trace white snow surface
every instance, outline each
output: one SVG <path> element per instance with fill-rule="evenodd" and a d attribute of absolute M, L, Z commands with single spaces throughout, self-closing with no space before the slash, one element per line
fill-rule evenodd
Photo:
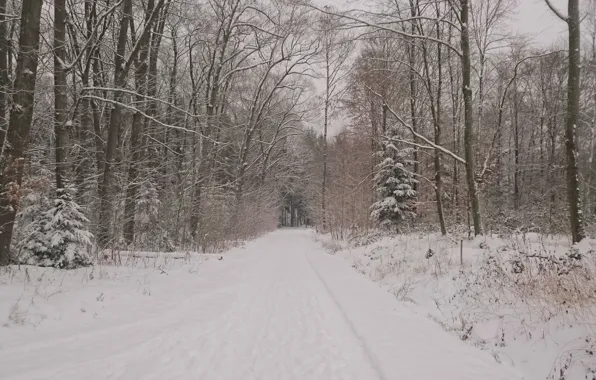
<path fill-rule="evenodd" d="M 329 255 L 306 229 L 286 229 L 277 231 L 223 254 L 223 260 L 166 260 L 158 263 L 124 267 L 96 267 L 67 272 L 48 268 L 15 267 L 0 276 L 0 379 L 195 379 L 282 380 L 286 379 L 433 380 L 511 380 L 524 378 L 511 368 L 497 363 L 490 354 L 466 344 L 423 316 L 417 315 L 376 284 L 353 270 L 342 258 Z"/>
<path fill-rule="evenodd" d="M 390 236 L 374 233 L 348 236 L 347 240 L 333 240 L 329 235 L 316 236 L 329 252 L 344 259 L 359 273 L 378 284 L 401 301 L 403 306 L 420 316 L 435 322 L 452 335 L 490 354 L 497 361 L 515 368 L 529 379 L 554 380 L 596 380 L 596 309 L 594 305 L 594 264 L 593 256 L 596 251 L 596 239 L 585 239 L 574 247 L 584 258 L 572 273 L 538 271 L 531 260 L 523 260 L 523 255 L 537 255 L 548 258 L 563 257 L 572 250 L 568 237 L 531 233 L 502 236 L 492 235 L 463 241 L 463 247 L 455 237 L 415 233 Z M 521 261 L 525 267 L 524 273 L 514 274 L 512 265 Z M 570 295 L 569 280 L 577 284 Z"/>

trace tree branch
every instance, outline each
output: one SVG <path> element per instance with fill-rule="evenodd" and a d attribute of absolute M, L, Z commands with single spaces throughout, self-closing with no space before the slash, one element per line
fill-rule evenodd
<path fill-rule="evenodd" d="M 445 148 L 434 143 L 428 139 L 424 136 L 415 131 L 413 127 L 404 121 L 390 106 L 386 104 L 384 99 L 382 95 L 371 89 L 370 87 L 366 86 L 370 91 L 382 99 L 386 106 L 388 111 L 404 126 L 415 136 L 422 140 L 432 148 L 450 156 L 456 160 L 464 164 L 466 163 L 466 161 L 454 153 Z M 419 148 L 425 148 L 429 149 L 429 147 L 420 145 Z M 415 143 L 407 142 L 408 144 L 417 146 Z M 401 142 L 406 142 L 405 140 Z"/>
<path fill-rule="evenodd" d="M 563 21 L 567 23 L 569 19 L 560 11 L 556 8 L 554 6 L 551 2 L 550 0 L 545 0 L 545 1 L 547 5 L 555 15 Z"/>
<path fill-rule="evenodd" d="M 361 24 L 364 26 L 372 27 L 381 30 L 383 30 L 394 33 L 401 36 L 413 39 L 417 39 L 431 41 L 445 46 L 451 50 L 460 57 L 462 56 L 462 52 L 454 46 L 447 42 L 443 40 L 428 36 L 424 35 L 420 35 L 412 34 L 392 28 L 388 27 L 378 24 L 370 22 L 360 18 L 352 16 L 346 13 L 337 13 L 322 9 L 314 5 L 309 3 L 308 6 L 324 14 L 331 15 L 349 20 Z M 394 22 L 399 22 L 402 20 L 397 20 Z"/>

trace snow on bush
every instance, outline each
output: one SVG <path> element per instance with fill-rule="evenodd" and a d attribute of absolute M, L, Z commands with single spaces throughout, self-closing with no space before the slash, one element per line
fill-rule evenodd
<path fill-rule="evenodd" d="M 92 243 L 93 235 L 86 227 L 88 220 L 81 211 L 81 207 L 72 199 L 72 189 L 59 189 L 52 208 L 42 213 L 28 228 L 32 231 L 20 245 L 20 252 L 19 261 L 24 264 L 65 269 L 70 269 L 92 265 L 88 253 Z"/>

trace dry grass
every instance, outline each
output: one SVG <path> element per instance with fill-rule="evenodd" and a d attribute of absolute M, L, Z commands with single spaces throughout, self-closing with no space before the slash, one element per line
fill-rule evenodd
<path fill-rule="evenodd" d="M 480 291 L 489 292 L 495 300 L 500 298 L 502 302 L 519 303 L 525 305 L 530 313 L 540 315 L 545 321 L 557 315 L 566 315 L 580 321 L 593 320 L 596 316 L 596 255 L 590 249 L 580 253 L 577 248 L 569 247 L 565 250 L 546 244 L 544 240 L 533 244 L 525 243 L 522 247 L 516 239 L 510 246 L 504 246 L 496 251 L 488 250 L 486 257 L 476 272 L 468 276 L 468 284 L 475 287 Z"/>

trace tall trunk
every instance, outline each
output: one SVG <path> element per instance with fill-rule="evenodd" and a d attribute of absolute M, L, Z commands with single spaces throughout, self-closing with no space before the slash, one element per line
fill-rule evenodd
<path fill-rule="evenodd" d="M 149 99 L 155 98 L 157 94 L 157 74 L 158 54 L 161 43 L 161 38 L 164 28 L 166 10 L 161 16 L 151 37 L 150 47 L 147 90 L 147 95 Z M 157 176 L 158 169 L 160 162 L 159 151 L 159 147 L 155 142 L 160 140 L 158 132 L 160 127 L 154 126 L 150 119 L 145 119 L 145 129 L 148 135 L 152 137 L 151 141 L 147 141 L 148 149 L 148 158 L 150 166 L 154 171 L 153 175 Z M 147 112 L 149 117 L 156 117 L 158 107 L 156 101 L 149 100 Z"/>
<path fill-rule="evenodd" d="M 586 208 L 588 212 L 592 212 L 593 208 L 593 201 L 591 191 L 593 185 L 594 161 L 594 156 L 596 145 L 596 113 L 592 116 L 591 125 L 590 150 L 589 154 L 588 167 L 588 174 L 586 190 L 586 199 L 587 203 Z M 596 88 L 594 88 L 592 94 L 593 102 L 596 106 Z M 596 62 L 596 57 L 592 59 Z M 596 54 L 596 50 L 594 50 L 594 54 Z"/>
<path fill-rule="evenodd" d="M 131 161 L 129 166 L 125 205 L 124 218 L 123 234 L 125 241 L 129 244 L 134 243 L 136 204 L 140 188 L 140 182 L 138 177 L 143 156 L 141 135 L 143 134 L 144 118 L 140 111 L 144 112 L 145 94 L 146 90 L 148 65 L 147 61 L 149 52 L 149 39 L 148 37 L 138 42 L 143 45 L 140 48 L 139 58 L 136 62 L 135 73 L 135 85 L 136 89 L 135 102 L 140 110 L 136 111 L 133 116 L 132 126 L 130 138 Z M 154 0 L 149 0 L 145 21 L 147 23 L 150 14 L 153 10 Z"/>
<path fill-rule="evenodd" d="M 19 50 L 14 87 L 14 93 L 8 131 L 6 135 L 6 142 L 3 154 L 0 158 L 0 217 L 0 265 L 8 265 L 10 256 L 10 244 L 12 236 L 15 217 L 18 210 L 20 195 L 20 187 L 22 179 L 24 163 L 24 156 L 27 149 L 28 138 L 32 123 L 34 100 L 35 85 L 37 70 L 42 1 L 36 0 L 23 0 L 20 29 L 19 44 Z"/>
<path fill-rule="evenodd" d="M 594 157 L 596 146 L 596 113 L 594 113 L 591 122 L 591 132 L 590 149 L 588 167 L 588 177 L 586 191 L 586 198 L 587 202 L 586 206 L 586 210 L 591 213 L 593 212 L 593 202 L 594 202 L 591 189 L 593 185 L 594 163 Z M 596 82 L 596 70 L 594 70 L 594 65 L 596 65 L 596 28 L 593 28 L 591 35 L 591 42 L 592 80 Z M 596 83 L 592 81 L 592 101 L 594 106 L 596 106 Z M 592 2 L 592 12 L 596 12 L 596 2 Z"/>
<path fill-rule="evenodd" d="M 81 105 L 83 112 L 81 119 L 81 126 L 86 136 L 86 144 L 89 150 L 95 152 L 95 164 L 97 167 L 97 173 L 102 173 L 103 169 L 103 142 L 101 130 L 101 114 L 95 100 L 84 97 Z M 92 79 L 93 87 L 103 87 L 101 80 L 99 65 L 98 48 L 96 45 L 96 37 L 93 31 L 96 18 L 96 14 L 97 0 L 85 0 L 86 38 L 93 38 L 93 41 L 88 49 L 87 58 L 88 62 L 81 80 L 84 87 L 88 87 Z M 100 179 L 98 175 L 98 188 Z"/>
<path fill-rule="evenodd" d="M 418 126 L 416 114 L 416 81 L 415 66 L 416 62 L 415 45 L 415 40 L 413 37 L 407 45 L 407 51 L 410 69 L 409 70 L 409 90 L 410 88 L 409 99 L 410 108 L 411 126 L 416 134 L 418 131 Z M 413 156 L 414 165 L 413 170 L 415 176 L 419 173 L 419 166 L 418 149 L 414 147 Z M 410 0 L 411 17 L 414 18 L 417 16 L 417 7 L 414 3 L 414 0 Z M 414 34 L 416 26 L 414 21 L 411 22 L 411 34 Z M 418 191 L 418 184 L 414 182 L 413 189 L 414 191 Z M 417 137 L 413 135 L 413 141 L 417 143 Z"/>
<path fill-rule="evenodd" d="M 507 92 L 507 86 L 505 86 L 500 100 L 498 104 L 498 108 L 496 139 L 496 152 L 497 160 L 496 158 L 497 174 L 497 186 L 496 190 L 497 194 L 498 209 L 501 210 L 503 206 L 501 200 L 503 194 L 502 187 L 502 160 L 501 158 L 503 149 L 502 148 L 503 130 L 502 126 L 503 120 L 504 105 L 507 98 L 506 96 Z"/>
<path fill-rule="evenodd" d="M 426 42 L 421 43 L 426 87 L 428 92 L 430 107 L 434 130 L 434 142 L 437 146 L 441 146 L 441 109 L 442 73 L 442 66 L 441 59 L 442 53 L 441 44 L 437 44 L 437 74 L 436 97 L 433 88 L 433 82 L 431 76 L 429 61 L 429 56 Z M 437 214 L 442 235 L 447 234 L 443 210 L 442 197 L 442 185 L 441 170 L 440 151 L 435 148 L 434 153 L 435 185 L 435 197 L 437 208 Z M 436 36 L 439 41 L 441 38 L 440 27 L 437 23 L 436 30 Z M 418 28 L 421 35 L 425 35 L 422 23 L 418 23 Z M 437 15 L 439 13 L 437 8 Z"/>
<path fill-rule="evenodd" d="M 451 120 L 453 144 L 453 152 L 459 156 L 460 140 L 460 130 L 458 120 L 458 113 L 460 102 L 458 87 L 457 78 L 455 77 L 457 70 L 454 70 L 451 50 L 447 48 L 447 61 L 449 68 L 450 89 L 451 97 Z M 460 223 L 459 200 L 459 163 L 454 158 L 453 163 L 453 195 L 454 193 L 453 207 L 455 215 L 455 222 Z M 453 36 L 452 31 L 453 27 L 449 26 L 449 34 L 448 41 L 451 42 Z"/>
<path fill-rule="evenodd" d="M 96 163 L 98 173 L 103 173 L 105 160 L 105 151 L 102 127 L 101 112 L 96 100 L 90 100 L 91 111 L 93 118 L 93 125 L 95 149 Z M 98 48 L 92 54 L 93 86 L 100 87 L 104 85 L 101 74 L 102 72 L 99 64 L 100 60 Z M 99 175 L 97 182 L 98 189 L 101 189 L 101 180 Z"/>
<path fill-rule="evenodd" d="M 379 136 L 378 128 L 376 120 L 374 116 L 375 113 L 374 100 L 370 100 L 370 107 L 369 114 L 371 125 L 371 151 L 370 174 L 370 178 L 374 178 L 377 162 L 377 156 Z M 377 194 L 375 190 L 374 186 L 370 186 L 370 196 L 371 194 L 370 204 L 373 204 L 377 199 Z M 367 224 L 371 222 L 371 218 L 367 218 Z M 371 97 L 370 93 L 368 97 Z"/>
<path fill-rule="evenodd" d="M 576 138 L 576 128 L 578 123 L 580 108 L 580 95 L 581 91 L 580 82 L 580 67 L 581 63 L 580 44 L 581 40 L 580 29 L 580 19 L 579 0 L 568 0 L 568 16 L 567 20 L 569 32 L 569 45 L 568 98 L 565 137 L 567 164 L 567 180 L 569 212 L 572 241 L 577 242 L 581 241 L 585 236 L 584 226 L 582 213 L 580 187 L 577 158 L 578 152 Z"/>
<path fill-rule="evenodd" d="M 327 40 L 329 36 L 325 36 L 327 44 L 325 52 L 326 86 L 325 91 L 324 114 L 323 148 L 323 168 L 321 190 L 321 205 L 322 227 L 324 233 L 327 229 L 326 210 L 326 199 L 327 177 L 327 155 L 328 145 L 327 141 L 328 131 L 328 116 L 330 104 L 330 47 Z"/>
<path fill-rule="evenodd" d="M 442 193 L 441 158 L 439 150 L 435 149 L 434 154 L 435 177 L 437 212 L 442 235 L 447 235 L 446 223 L 445 222 L 442 198 Z M 435 143 L 437 146 L 441 146 L 441 109 L 442 79 L 442 48 L 441 44 L 437 44 L 437 65 L 438 63 L 437 73 L 438 77 L 437 82 L 436 108 L 435 121 Z M 437 24 L 437 38 L 441 39 L 439 23 Z"/>
<path fill-rule="evenodd" d="M 517 210 L 519 209 L 520 194 L 519 186 L 520 168 L 520 148 L 519 125 L 519 114 L 517 78 L 514 83 L 515 88 L 513 104 L 513 108 L 514 116 L 513 114 L 514 140 L 514 190 L 513 195 L 514 205 L 514 209 Z"/>
<path fill-rule="evenodd" d="M 69 128 L 67 121 L 68 106 L 67 105 L 67 75 L 65 66 L 66 58 L 66 0 L 54 0 L 54 39 L 53 43 L 54 53 L 54 122 L 55 144 L 55 165 L 56 185 L 57 189 L 63 189 L 66 183 L 66 176 L 67 166 Z"/>
<path fill-rule="evenodd" d="M 129 56 L 128 60 L 124 61 L 124 55 L 127 43 L 128 29 L 132 19 L 132 0 L 123 0 L 123 13 L 120 22 L 117 46 L 114 62 L 114 103 L 110 116 L 102 185 L 100 189 L 100 211 L 98 241 L 100 246 L 106 246 L 110 239 L 113 205 L 114 168 L 118 152 L 122 107 L 123 93 L 119 90 L 125 87 L 128 72 L 133 62 L 137 60 L 141 47 L 147 44 L 151 35 L 150 31 L 153 23 L 159 14 L 165 0 L 159 0 L 152 12 L 148 12 L 149 16 L 146 20 L 142 33 L 138 38 L 139 43 L 135 45 Z"/>
<path fill-rule="evenodd" d="M 113 208 L 113 195 L 114 173 L 120 129 L 122 107 L 120 104 L 123 98 L 123 93 L 117 90 L 125 87 L 126 81 L 126 74 L 124 68 L 125 63 L 124 56 L 127 42 L 128 28 L 132 14 L 132 0 L 124 0 L 123 5 L 123 13 L 120 22 L 117 46 L 114 61 L 114 87 L 117 91 L 114 92 L 114 104 L 111 111 L 108 132 L 107 144 L 105 152 L 105 158 L 103 176 L 103 181 L 100 188 L 100 211 L 98 241 L 100 246 L 105 246 L 109 243 Z"/>
<path fill-rule="evenodd" d="M 81 200 L 87 189 L 83 180 L 100 172 L 100 166 L 95 173 L 93 167 L 93 160 L 88 156 L 88 152 L 93 152 L 95 149 L 93 123 L 92 100 L 87 97 L 82 97 L 80 105 L 81 111 L 79 134 L 78 138 L 84 148 L 80 150 L 75 160 L 78 162 L 74 175 L 78 195 L 76 196 Z M 95 48 L 93 45 L 95 41 L 94 40 L 89 48 L 85 49 L 86 59 L 81 77 L 81 84 L 83 88 L 89 87 L 93 60 L 93 56 Z M 85 0 L 84 9 L 86 24 L 85 38 L 89 39 L 93 38 L 93 32 L 95 9 L 95 2 L 89 0 Z M 76 83 L 76 75 L 73 71 L 73 84 Z M 84 53 L 77 48 L 76 53 L 80 54 Z"/>
<path fill-rule="evenodd" d="M 5 15 L 6 15 L 6 0 L 0 0 L 0 153 L 2 150 L 6 135 L 6 130 L 8 125 L 7 118 L 7 108 L 9 79 L 8 72 L 8 56 L 7 23 Z"/>
<path fill-rule="evenodd" d="M 172 30 L 172 46 L 173 58 L 172 69 L 170 73 L 168 95 L 168 104 L 166 114 L 166 121 L 168 125 L 174 124 L 174 117 L 173 106 L 176 102 L 176 82 L 177 76 L 178 54 L 178 50 L 176 40 L 176 34 L 175 30 Z M 164 162 L 169 162 L 168 156 L 170 149 L 169 145 L 164 144 L 163 149 L 163 153 L 162 155 Z M 163 179 L 167 178 L 167 165 L 162 165 L 162 177 Z M 165 188 L 165 183 L 163 185 Z M 177 137 L 178 135 L 173 136 Z"/>
<path fill-rule="evenodd" d="M 475 141 L 473 119 L 473 110 L 471 80 L 471 56 L 469 38 L 469 5 L 468 0 L 460 0 L 461 6 L 461 12 L 460 16 L 461 22 L 462 72 L 462 88 L 464 100 L 464 137 L 466 168 L 466 177 L 475 236 L 483 234 L 483 230 L 481 218 L 480 204 L 475 176 L 475 168 L 474 149 Z"/>
<path fill-rule="evenodd" d="M 192 210 L 190 216 L 190 230 L 192 241 L 196 243 L 199 228 L 199 224 L 201 205 L 202 188 L 200 182 L 200 169 L 202 150 L 202 143 L 195 133 L 192 137 L 193 169 L 193 189 L 191 205 Z M 192 109 L 194 114 L 198 114 L 199 110 L 199 106 L 195 94 L 199 93 L 198 85 L 194 73 L 194 65 L 193 50 L 191 45 L 189 45 L 189 71 L 193 95 L 192 100 Z M 195 120 L 195 125 L 199 125 L 198 124 Z"/>

